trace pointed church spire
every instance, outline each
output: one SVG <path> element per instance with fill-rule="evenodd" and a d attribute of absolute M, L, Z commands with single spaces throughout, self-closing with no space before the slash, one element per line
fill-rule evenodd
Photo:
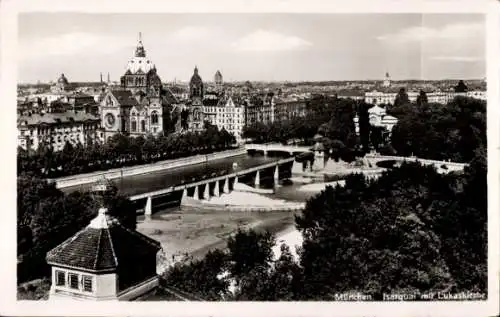
<path fill-rule="evenodd" d="M 145 57 L 146 55 L 145 50 L 143 46 L 142 39 L 142 32 L 139 32 L 138 44 L 135 52 L 135 56 L 138 57 Z"/>

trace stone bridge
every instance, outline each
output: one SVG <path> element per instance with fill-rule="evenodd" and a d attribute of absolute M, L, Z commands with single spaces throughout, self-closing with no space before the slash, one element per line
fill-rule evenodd
<path fill-rule="evenodd" d="M 273 177 L 274 184 L 277 184 L 280 176 L 279 166 L 288 163 L 293 162 L 295 158 L 292 157 L 254 167 L 224 175 L 209 178 L 188 183 L 181 184 L 163 189 L 134 195 L 130 196 L 129 199 L 133 201 L 145 200 L 144 214 L 151 215 L 152 213 L 153 198 L 159 197 L 176 192 L 182 192 L 182 197 L 191 197 L 197 200 L 202 199 L 208 199 L 214 196 L 219 196 L 223 193 L 228 193 L 233 190 L 234 185 L 238 183 L 240 177 L 254 173 L 253 182 L 256 187 L 259 187 L 261 180 L 261 172 L 266 169 L 274 168 Z"/>
<path fill-rule="evenodd" d="M 287 145 L 277 144 L 271 143 L 273 144 L 245 144 L 245 149 L 248 151 L 254 151 L 263 152 L 265 156 L 270 152 L 285 152 L 291 155 L 295 155 L 301 153 L 310 151 L 311 147 L 307 146 L 299 146 Z"/>
<path fill-rule="evenodd" d="M 423 159 L 416 157 L 386 156 L 376 154 L 370 153 L 365 155 L 365 159 L 369 162 L 374 165 L 379 162 L 393 160 L 399 162 L 418 162 L 424 165 L 434 165 L 439 172 L 463 171 L 467 164 L 463 163 L 459 163 L 447 161 L 441 161 L 435 160 Z"/>

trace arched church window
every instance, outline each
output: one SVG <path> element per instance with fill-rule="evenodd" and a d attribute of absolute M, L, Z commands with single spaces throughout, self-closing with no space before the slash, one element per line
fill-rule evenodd
<path fill-rule="evenodd" d="M 144 120 L 141 120 L 141 132 L 145 132 L 146 131 L 146 127 L 145 122 Z"/>
<path fill-rule="evenodd" d="M 158 113 L 155 111 L 154 110 L 151 114 L 151 120 L 152 124 L 158 124 Z"/>
<path fill-rule="evenodd" d="M 131 122 L 131 132 L 136 132 L 137 130 L 137 123 L 135 119 L 134 118 Z"/>

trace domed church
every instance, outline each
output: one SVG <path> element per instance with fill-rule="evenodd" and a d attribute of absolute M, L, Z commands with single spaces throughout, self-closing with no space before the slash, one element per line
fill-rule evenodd
<path fill-rule="evenodd" d="M 74 86 L 70 84 L 68 80 L 64 74 L 61 74 L 61 75 L 58 79 L 56 84 L 50 88 L 53 93 L 63 93 L 68 91 L 75 87 L 72 87 Z"/>
<path fill-rule="evenodd" d="M 117 89 L 111 89 L 107 91 L 101 101 L 100 109 L 102 124 L 105 132 L 105 139 L 107 139 L 115 134 L 120 133 L 132 136 L 144 136 L 148 134 L 157 135 L 163 132 L 166 128 L 164 125 L 164 116 L 170 115 L 169 107 L 178 101 L 168 89 L 163 89 L 161 80 L 154 64 L 146 55 L 146 51 L 142 42 L 142 36 L 139 32 L 139 39 L 133 57 L 128 61 L 125 73 L 120 80 L 121 86 Z"/>

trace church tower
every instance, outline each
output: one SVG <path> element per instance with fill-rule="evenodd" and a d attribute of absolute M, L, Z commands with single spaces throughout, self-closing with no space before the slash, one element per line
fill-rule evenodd
<path fill-rule="evenodd" d="M 391 81 L 390 76 L 388 72 L 386 72 L 383 84 L 383 87 L 387 88 L 390 87 L 391 83 Z"/>
<path fill-rule="evenodd" d="M 193 99 L 198 98 L 202 99 L 204 91 L 203 90 L 203 82 L 198 72 L 198 68 L 195 66 L 193 75 L 192 76 L 190 82 L 190 98 Z"/>
<path fill-rule="evenodd" d="M 220 71 L 218 69 L 214 76 L 214 79 L 216 90 L 219 91 L 222 89 L 223 81 L 223 77 Z"/>
<path fill-rule="evenodd" d="M 203 82 L 198 72 L 198 68 L 195 66 L 193 74 L 190 81 L 190 90 L 191 108 L 191 112 L 192 120 L 190 120 L 192 124 L 191 128 L 196 131 L 199 131 L 203 129 L 204 118 L 203 103 L 203 97 L 204 91 Z"/>

